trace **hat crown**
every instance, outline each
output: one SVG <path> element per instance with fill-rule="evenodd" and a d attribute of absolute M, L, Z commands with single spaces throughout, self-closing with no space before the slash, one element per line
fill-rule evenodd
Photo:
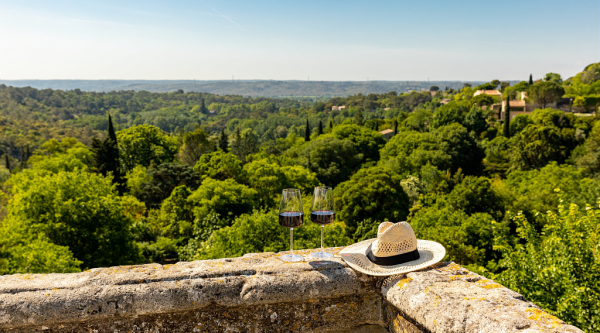
<path fill-rule="evenodd" d="M 393 223 L 391 222 L 384 222 L 379 225 L 377 239 L 373 242 L 371 250 L 376 257 L 386 257 L 398 255 L 410 252 L 417 249 L 417 240 L 414 232 L 411 226 L 406 222 Z"/>

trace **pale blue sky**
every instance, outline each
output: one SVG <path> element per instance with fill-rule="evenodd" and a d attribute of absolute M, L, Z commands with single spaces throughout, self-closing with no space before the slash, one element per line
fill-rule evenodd
<path fill-rule="evenodd" d="M 216 0 L 176 1 L 132 1 L 0 0 L 0 79 L 194 79 L 203 80 L 226 79 L 253 79 L 314 80 L 430 80 L 489 80 L 527 79 L 531 72 L 536 79 L 551 71 L 560 73 L 564 78 L 574 75 L 590 63 L 599 61 L 600 37 L 599 0 L 461 1 L 326 1 L 220 1 Z"/>

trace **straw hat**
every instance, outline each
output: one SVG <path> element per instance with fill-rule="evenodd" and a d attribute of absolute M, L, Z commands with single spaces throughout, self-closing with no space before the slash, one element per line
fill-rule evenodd
<path fill-rule="evenodd" d="M 446 253 L 445 248 L 437 242 L 425 240 L 417 240 L 412 227 L 406 222 L 393 223 L 389 222 L 384 222 L 379 225 L 377 238 L 367 240 L 348 246 L 341 251 L 340 255 L 347 264 L 356 270 L 369 275 L 380 276 L 386 276 L 405 273 L 428 267 L 442 260 Z"/>

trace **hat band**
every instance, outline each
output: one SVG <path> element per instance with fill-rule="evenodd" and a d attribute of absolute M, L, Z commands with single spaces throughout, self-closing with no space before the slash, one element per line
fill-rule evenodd
<path fill-rule="evenodd" d="M 375 264 L 383 266 L 388 266 L 400 264 L 416 260 L 420 258 L 419 254 L 418 249 L 410 252 L 392 256 L 384 257 L 378 257 L 374 255 L 371 249 L 372 244 L 370 244 L 367 250 L 367 256 L 369 260 Z"/>

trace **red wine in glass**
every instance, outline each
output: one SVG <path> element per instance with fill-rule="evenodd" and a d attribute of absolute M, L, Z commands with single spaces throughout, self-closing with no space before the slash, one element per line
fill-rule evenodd
<path fill-rule="evenodd" d="M 302 256 L 294 254 L 293 249 L 293 229 L 302 226 L 304 217 L 303 210 L 303 206 L 301 197 L 301 193 L 299 189 L 289 188 L 291 189 L 284 189 L 282 193 L 282 197 L 279 210 L 279 223 L 281 226 L 289 228 L 290 232 L 290 254 L 281 255 L 281 260 L 288 262 L 297 262 L 305 260 Z"/>
<path fill-rule="evenodd" d="M 333 223 L 335 218 L 334 208 L 333 189 L 328 186 L 319 186 L 315 188 L 311 208 L 311 220 L 312 222 L 321 226 L 321 251 L 311 253 L 310 257 L 317 259 L 322 259 L 331 258 L 333 254 L 325 252 L 324 247 L 324 226 Z"/>
<path fill-rule="evenodd" d="M 335 214 L 334 211 L 323 210 L 320 210 L 316 211 L 312 211 L 311 214 L 311 221 L 314 223 L 321 225 L 327 225 L 333 223 L 335 218 Z"/>
<path fill-rule="evenodd" d="M 301 212 L 281 212 L 279 215 L 279 224 L 284 227 L 291 228 L 297 228 L 303 225 L 303 216 L 304 214 Z"/>

